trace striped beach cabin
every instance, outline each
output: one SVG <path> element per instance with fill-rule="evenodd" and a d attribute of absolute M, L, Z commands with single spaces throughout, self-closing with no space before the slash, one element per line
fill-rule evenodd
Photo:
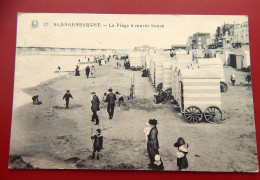
<path fill-rule="evenodd" d="M 224 72 L 223 62 L 221 58 L 209 58 L 207 59 L 198 59 L 197 64 L 201 69 L 207 69 L 215 72 L 219 74 L 220 76 L 220 87 L 221 92 L 226 92 L 228 88 L 227 84 L 226 83 Z"/>
<path fill-rule="evenodd" d="M 177 100 L 181 110 L 188 122 L 194 123 L 195 122 L 200 122 L 204 116 L 205 120 L 209 122 L 213 122 L 222 120 L 221 103 L 221 96 L 219 84 L 221 78 L 219 74 L 215 72 L 210 70 L 196 69 L 181 69 L 178 71 L 177 82 Z"/>

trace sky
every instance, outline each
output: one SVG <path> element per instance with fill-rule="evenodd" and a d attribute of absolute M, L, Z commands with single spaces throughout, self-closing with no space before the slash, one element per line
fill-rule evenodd
<path fill-rule="evenodd" d="M 19 13 L 17 20 L 17 34 L 16 47 L 50 47 L 71 48 L 116 49 L 131 49 L 137 46 L 148 45 L 160 48 L 169 48 L 174 44 L 186 44 L 188 37 L 197 32 L 211 33 L 212 36 L 215 32 L 217 27 L 224 24 L 233 23 L 239 24 L 248 21 L 248 16 L 228 15 L 145 15 L 127 15 L 105 14 L 68 14 L 46 13 Z"/>

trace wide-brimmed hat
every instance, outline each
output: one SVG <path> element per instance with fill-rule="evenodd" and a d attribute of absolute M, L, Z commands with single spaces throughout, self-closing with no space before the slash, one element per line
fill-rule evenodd
<path fill-rule="evenodd" d="M 174 143 L 174 145 L 175 147 L 179 147 L 185 144 L 185 142 L 183 138 L 181 137 L 179 138 L 178 139 L 176 143 Z"/>
<path fill-rule="evenodd" d="M 158 124 L 156 119 L 150 119 L 149 122 L 149 124 L 155 125 Z"/>
<path fill-rule="evenodd" d="M 97 94 L 95 92 L 91 92 L 91 94 Z"/>

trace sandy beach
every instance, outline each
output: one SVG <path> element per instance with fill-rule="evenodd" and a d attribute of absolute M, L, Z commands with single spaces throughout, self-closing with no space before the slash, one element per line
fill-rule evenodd
<path fill-rule="evenodd" d="M 226 81 L 229 87 L 227 92 L 221 94 L 223 116 L 225 120 L 219 124 L 202 123 L 196 124 L 187 123 L 181 113 L 175 109 L 173 104 L 169 102 L 165 104 L 155 104 L 152 97 L 156 93 L 148 78 L 141 77 L 141 71 L 132 71 L 123 69 L 123 67 L 116 68 L 115 59 L 103 66 L 96 65 L 96 78 L 87 78 L 84 71 L 85 65 L 81 66 L 81 76 L 74 76 L 74 72 L 69 72 L 57 75 L 54 71 L 60 62 L 57 60 L 44 69 L 49 76 L 40 78 L 30 74 L 26 77 L 22 76 L 26 72 L 17 70 L 20 74 L 15 76 L 15 87 L 14 106 L 11 134 L 10 154 L 21 155 L 24 160 L 41 169 L 128 169 L 148 170 L 149 159 L 146 150 L 146 144 L 143 130 L 149 119 L 154 118 L 158 120 L 159 141 L 160 147 L 159 151 L 166 170 L 177 170 L 176 159 L 176 149 L 173 145 L 179 137 L 183 137 L 189 145 L 189 153 L 187 157 L 189 162 L 188 171 L 216 171 L 231 172 L 254 171 L 258 169 L 253 105 L 252 96 L 252 85 L 246 83 L 245 78 L 248 72 L 237 71 L 230 67 L 224 67 Z M 91 121 L 91 92 L 95 90 L 100 100 L 110 87 L 124 95 L 126 106 L 116 106 L 114 118 L 109 120 L 105 104 L 101 101 L 101 109 L 98 113 L 100 120 L 100 126 L 95 126 Z M 104 139 L 104 147 L 100 161 L 87 158 L 92 152 L 92 142 L 90 138 L 97 128 L 101 128 Z M 132 100 L 127 100 L 132 76 L 135 78 L 136 98 Z M 65 101 L 61 99 L 68 88 L 71 92 L 72 96 L 69 109 L 65 109 Z M 41 105 L 33 105 L 30 98 L 36 94 L 40 95 Z M 234 70 L 237 78 L 236 86 L 231 85 L 229 77 Z M 78 57 L 67 65 L 75 67 Z M 26 87 L 22 85 L 25 77 L 33 83 L 26 83 Z M 38 83 L 36 79 L 42 79 Z M 19 99 L 20 94 L 23 98 Z"/>

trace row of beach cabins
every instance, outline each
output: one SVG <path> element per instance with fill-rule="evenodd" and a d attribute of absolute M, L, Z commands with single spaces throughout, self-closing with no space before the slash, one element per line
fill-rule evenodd
<path fill-rule="evenodd" d="M 129 54 L 129 59 L 132 70 L 138 70 L 143 68 L 148 71 L 149 80 L 156 89 L 161 85 L 165 91 L 171 92 L 174 101 L 180 108 L 180 110 L 188 122 L 194 123 L 204 120 L 208 122 L 219 122 L 222 120 L 221 101 L 221 93 L 227 91 L 228 87 L 225 81 L 223 65 L 226 64 L 221 57 L 212 58 L 212 57 L 199 56 L 200 51 L 194 51 L 176 51 L 173 57 L 169 56 L 169 51 L 154 52 L 146 53 L 140 53 L 134 52 Z"/>

